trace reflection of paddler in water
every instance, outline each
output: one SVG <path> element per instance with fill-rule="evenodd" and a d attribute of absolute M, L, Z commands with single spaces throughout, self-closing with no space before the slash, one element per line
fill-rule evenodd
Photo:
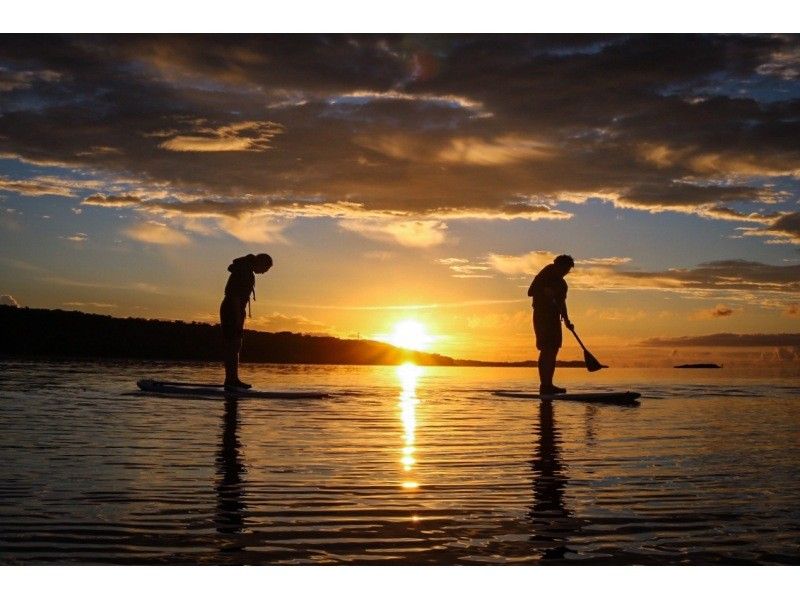
<path fill-rule="evenodd" d="M 225 407 L 222 424 L 222 433 L 217 460 L 217 510 L 215 521 L 217 531 L 221 534 L 235 536 L 243 530 L 245 505 L 243 501 L 243 485 L 242 474 L 246 471 L 241 462 L 239 453 L 240 443 L 238 437 L 238 399 L 234 396 L 228 396 L 225 400 Z M 226 546 L 227 550 L 237 550 L 237 546 Z"/>
<path fill-rule="evenodd" d="M 225 387 L 233 390 L 250 388 L 251 385 L 242 382 L 238 376 L 239 356 L 241 349 L 246 311 L 249 306 L 251 295 L 255 300 L 255 274 L 262 274 L 268 271 L 273 265 L 272 259 L 268 254 L 249 255 L 235 259 L 228 267 L 230 275 L 225 288 L 225 295 L 220 307 L 220 317 L 224 343 Z"/>
<path fill-rule="evenodd" d="M 563 559 L 566 553 L 573 552 L 566 546 L 570 534 L 578 525 L 564 504 L 564 492 L 567 482 L 560 456 L 561 437 L 554 424 L 552 400 L 547 399 L 539 400 L 539 427 L 538 441 L 535 445 L 531 466 L 533 474 L 532 484 L 534 501 L 528 515 L 532 525 L 533 533 L 530 539 L 537 551 L 541 551 L 542 559 Z"/>

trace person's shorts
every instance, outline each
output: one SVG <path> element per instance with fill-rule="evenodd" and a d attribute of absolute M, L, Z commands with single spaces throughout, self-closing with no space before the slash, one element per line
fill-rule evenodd
<path fill-rule="evenodd" d="M 557 313 L 548 312 L 540 310 L 533 310 L 533 324 L 536 341 L 536 346 L 539 351 L 550 349 L 560 349 L 562 342 L 562 330 L 560 318 Z"/>
<path fill-rule="evenodd" d="M 225 296 L 220 307 L 220 318 L 223 338 L 227 340 L 235 339 L 243 334 L 244 323 L 245 319 L 245 308 L 239 302 Z"/>

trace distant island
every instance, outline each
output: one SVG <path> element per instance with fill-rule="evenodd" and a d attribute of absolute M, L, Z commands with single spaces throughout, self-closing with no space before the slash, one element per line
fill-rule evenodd
<path fill-rule="evenodd" d="M 202 361 L 221 361 L 220 340 L 220 326 L 205 323 L 134 318 L 123 318 L 72 311 L 0 306 L 0 357 L 27 358 L 39 357 L 88 359 L 109 358 Z M 457 359 L 439 354 L 408 350 L 378 341 L 340 338 L 289 332 L 265 332 L 245 330 L 242 362 L 335 365 L 397 365 L 410 361 L 420 365 L 463 366 L 536 367 L 536 360 L 503 362 Z M 557 363 L 559 367 L 584 367 L 584 361 L 565 361 Z"/>
<path fill-rule="evenodd" d="M 693 364 L 687 364 L 677 365 L 673 367 L 676 369 L 717 369 L 722 368 L 722 365 L 717 364 L 713 363 L 697 363 Z"/>

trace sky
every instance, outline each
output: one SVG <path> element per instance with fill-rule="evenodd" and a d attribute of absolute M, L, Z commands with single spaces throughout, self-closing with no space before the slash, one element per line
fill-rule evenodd
<path fill-rule="evenodd" d="M 419 322 L 429 338 L 426 349 L 459 358 L 516 360 L 536 358 L 526 291 L 533 276 L 557 254 L 572 254 L 577 266 L 568 276 L 570 316 L 583 340 L 601 360 L 616 365 L 664 365 L 695 360 L 750 364 L 800 364 L 800 37 L 793 35 L 283 35 L 3 35 L 0 39 L 0 303 L 138 317 L 215 322 L 230 261 L 248 253 L 269 252 L 276 266 L 258 280 L 248 328 L 387 340 L 400 321 Z M 579 358 L 578 344 L 566 338 L 562 358 Z"/>

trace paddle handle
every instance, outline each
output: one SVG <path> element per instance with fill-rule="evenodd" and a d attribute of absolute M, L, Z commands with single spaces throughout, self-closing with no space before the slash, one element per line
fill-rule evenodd
<path fill-rule="evenodd" d="M 571 329 L 570 330 L 575 337 L 577 341 L 581 347 L 584 351 L 588 351 L 577 334 L 574 329 Z"/>

